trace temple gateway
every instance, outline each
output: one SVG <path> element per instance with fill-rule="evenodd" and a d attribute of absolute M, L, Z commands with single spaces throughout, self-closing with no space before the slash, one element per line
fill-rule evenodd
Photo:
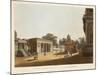
<path fill-rule="evenodd" d="M 86 8 L 85 11 L 85 13 L 83 17 L 83 25 L 84 23 L 83 27 L 86 38 L 86 42 L 85 49 L 83 51 L 83 55 L 93 55 L 93 8 Z"/>

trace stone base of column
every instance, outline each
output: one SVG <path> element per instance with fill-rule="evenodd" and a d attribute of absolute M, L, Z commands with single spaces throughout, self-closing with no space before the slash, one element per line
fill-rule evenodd
<path fill-rule="evenodd" d="M 82 55 L 85 56 L 93 56 L 93 45 L 86 45 L 84 48 L 84 50 L 82 50 Z"/>

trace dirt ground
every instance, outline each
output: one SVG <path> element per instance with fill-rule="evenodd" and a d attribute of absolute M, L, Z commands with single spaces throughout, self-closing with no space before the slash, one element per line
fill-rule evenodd
<path fill-rule="evenodd" d="M 38 55 L 38 59 L 36 60 L 35 61 L 33 56 L 27 57 L 16 57 L 15 60 L 15 66 L 18 67 L 22 67 L 35 66 L 39 66 L 52 65 L 56 65 L 71 64 L 80 64 L 89 63 L 93 63 L 93 58 L 91 57 L 85 57 L 78 54 L 80 53 L 75 53 L 71 55 L 73 56 L 68 56 L 64 53 L 63 55 L 63 53 L 55 54 L 48 52 L 50 53 L 45 54 L 47 55 L 40 54 L 42 55 Z"/>

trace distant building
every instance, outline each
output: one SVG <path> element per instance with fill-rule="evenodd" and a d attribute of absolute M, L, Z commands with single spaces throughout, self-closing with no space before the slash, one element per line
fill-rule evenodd
<path fill-rule="evenodd" d="M 86 8 L 85 11 L 85 13 L 83 17 L 83 25 L 84 23 L 83 27 L 86 38 L 86 45 L 84 51 L 83 49 L 83 54 L 88 55 L 93 55 L 93 8 Z"/>
<path fill-rule="evenodd" d="M 53 42 L 52 41 L 40 38 L 31 38 L 33 39 L 29 39 L 28 42 L 29 51 L 32 55 L 37 54 L 42 54 L 46 55 L 47 52 L 51 52 L 53 49 Z"/>
<path fill-rule="evenodd" d="M 70 34 L 69 36 L 68 34 L 67 39 L 65 43 L 65 52 L 69 54 L 76 53 L 77 52 L 76 47 L 76 43 L 72 40 L 71 39 Z"/>

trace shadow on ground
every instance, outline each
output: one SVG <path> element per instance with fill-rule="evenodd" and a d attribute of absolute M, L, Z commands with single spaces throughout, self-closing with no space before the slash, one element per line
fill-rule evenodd
<path fill-rule="evenodd" d="M 93 57 L 86 57 L 78 55 L 68 58 L 56 59 L 56 60 L 42 61 L 40 63 L 40 61 L 28 63 L 26 64 L 20 64 L 14 66 L 16 67 L 24 67 L 37 66 L 42 66 L 55 65 L 63 65 L 67 64 L 65 65 L 72 64 L 82 64 L 93 63 Z"/>

